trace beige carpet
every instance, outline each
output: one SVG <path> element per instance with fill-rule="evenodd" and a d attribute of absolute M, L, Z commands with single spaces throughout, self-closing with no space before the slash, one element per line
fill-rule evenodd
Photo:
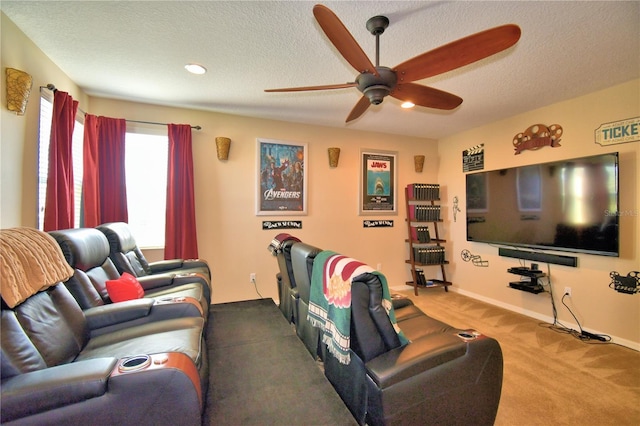
<path fill-rule="evenodd" d="M 495 424 L 499 426 L 530 425 L 640 425 L 640 352 L 614 344 L 592 343 L 583 342 L 568 334 L 558 333 L 539 321 L 453 292 L 444 292 L 441 288 L 420 290 L 420 295 L 415 297 L 412 289 L 398 291 L 408 297 L 427 314 L 458 328 L 472 328 L 498 340 L 502 347 L 504 359 L 504 376 L 501 400 Z"/>

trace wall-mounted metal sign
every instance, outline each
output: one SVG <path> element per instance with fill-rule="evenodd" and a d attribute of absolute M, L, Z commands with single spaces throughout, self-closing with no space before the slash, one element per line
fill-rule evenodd
<path fill-rule="evenodd" d="M 484 169 L 484 144 L 480 144 L 469 148 L 463 151 L 462 157 L 463 165 L 463 172 L 475 171 Z"/>
<path fill-rule="evenodd" d="M 553 124 L 549 126 L 542 124 L 537 124 L 529 127 L 525 131 L 514 136 L 513 143 L 516 155 L 521 153 L 524 150 L 537 150 L 545 146 L 557 147 L 561 146 L 559 142 L 560 142 L 563 131 L 562 127 L 558 124 Z"/>
<path fill-rule="evenodd" d="M 640 117 L 636 117 L 619 121 L 606 123 L 603 124 L 595 130 L 595 143 L 604 146 L 640 141 Z"/>

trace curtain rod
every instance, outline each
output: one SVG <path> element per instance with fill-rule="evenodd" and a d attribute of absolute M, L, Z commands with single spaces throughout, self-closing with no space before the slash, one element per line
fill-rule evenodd
<path fill-rule="evenodd" d="M 167 123 L 153 122 L 149 121 L 145 121 L 131 120 L 125 119 L 126 122 L 138 123 L 143 124 L 159 125 L 163 125 L 165 126 L 169 124 Z M 58 90 L 53 84 L 50 83 L 45 86 L 40 86 L 41 88 L 45 88 L 49 90 L 54 92 Z M 192 124 L 190 128 L 197 130 L 201 130 L 202 128 L 201 126 L 197 125 L 193 126 Z M 85 114 L 86 114 L 83 110 L 79 110 Z"/>

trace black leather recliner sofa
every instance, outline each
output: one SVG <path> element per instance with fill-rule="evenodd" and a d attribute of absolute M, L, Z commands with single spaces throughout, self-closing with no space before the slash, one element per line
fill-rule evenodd
<path fill-rule="evenodd" d="M 65 284 L 83 309 L 87 309 L 111 304 L 105 281 L 118 279 L 120 275 L 109 256 L 109 244 L 105 235 L 94 228 L 77 228 L 50 232 L 61 248 L 67 262 L 76 272 Z M 134 305 L 156 307 L 157 315 L 188 316 L 200 316 L 206 320 L 208 316 L 209 302 L 208 294 L 209 286 L 207 280 L 197 275 L 181 274 L 158 274 L 137 278 L 144 291 L 144 298 L 148 301 L 128 301 L 126 306 Z M 124 309 L 122 302 L 117 304 L 120 309 Z"/>
<path fill-rule="evenodd" d="M 40 278 L 44 276 L 48 282 L 16 282 L 23 289 L 32 289 L 30 294 L 10 303 L 4 302 L 11 292 L 3 285 L 1 311 L 1 400 L 0 423 L 10 425 L 35 424 L 44 425 L 75 424 L 138 424 L 143 425 L 166 424 L 200 425 L 204 397 L 208 384 L 208 365 L 204 340 L 204 319 L 198 316 L 155 321 L 142 325 L 132 325 L 126 317 L 119 317 L 117 312 L 103 312 L 105 318 L 90 314 L 93 308 L 83 311 L 64 284 L 59 282 L 74 273 L 49 275 L 44 259 L 64 264 L 65 260 L 55 242 L 48 234 L 33 230 L 32 235 L 45 241 L 50 240 L 54 257 L 38 257 L 41 267 L 14 280 L 19 281 L 25 276 Z M 32 257 L 36 249 L 27 244 L 8 250 L 5 238 L 7 231 L 3 229 L 0 268 L 3 278 L 16 277 L 14 259 Z M 115 325 L 110 332 L 94 336 L 93 325 L 109 323 Z"/>
<path fill-rule="evenodd" d="M 377 275 L 365 273 L 353 278 L 351 286 L 350 362 L 346 365 L 340 362 L 322 347 L 321 338 L 306 319 L 309 303 L 309 290 L 315 258 L 322 250 L 301 242 L 291 246 L 291 260 L 299 295 L 299 317 L 296 326 L 299 336 L 312 354 L 324 354 L 324 368 L 325 374 L 358 422 L 369 425 L 406 424 L 463 424 L 492 425 L 495 419 L 502 387 L 503 361 L 501 349 L 497 341 L 474 330 L 459 330 L 428 316 L 410 302 L 394 303 L 397 324 L 410 342 L 402 345 L 382 303 L 382 283 Z"/>

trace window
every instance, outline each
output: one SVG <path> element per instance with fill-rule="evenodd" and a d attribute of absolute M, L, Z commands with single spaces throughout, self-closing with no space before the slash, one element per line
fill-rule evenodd
<path fill-rule="evenodd" d="M 129 225 L 139 247 L 144 248 L 163 248 L 165 240 L 165 225 L 168 149 L 168 135 L 158 135 L 128 132 L 126 136 L 126 145 L 125 166 Z"/>
<path fill-rule="evenodd" d="M 164 248 L 168 148 L 168 138 L 166 134 L 151 134 L 147 128 L 140 131 L 129 129 L 126 134 L 125 145 L 125 166 L 129 225 L 139 247 L 144 248 Z M 47 90 L 41 90 L 38 162 L 38 199 L 37 203 L 38 213 L 38 229 L 43 230 L 46 195 L 51 127 L 53 108 L 53 94 Z M 83 144 L 84 134 L 84 114 L 79 110 L 76 119 L 72 141 L 75 210 L 74 227 L 84 227 L 82 215 Z"/>
<path fill-rule="evenodd" d="M 49 150 L 53 107 L 53 94 L 49 91 L 42 90 L 41 93 L 38 162 L 38 229 L 43 230 L 45 202 L 46 202 L 46 192 L 48 173 Z M 84 115 L 79 109 L 76 116 L 72 142 L 73 169 L 74 175 L 74 227 L 81 227 L 81 209 L 83 166 L 83 147 L 84 125 Z"/>

